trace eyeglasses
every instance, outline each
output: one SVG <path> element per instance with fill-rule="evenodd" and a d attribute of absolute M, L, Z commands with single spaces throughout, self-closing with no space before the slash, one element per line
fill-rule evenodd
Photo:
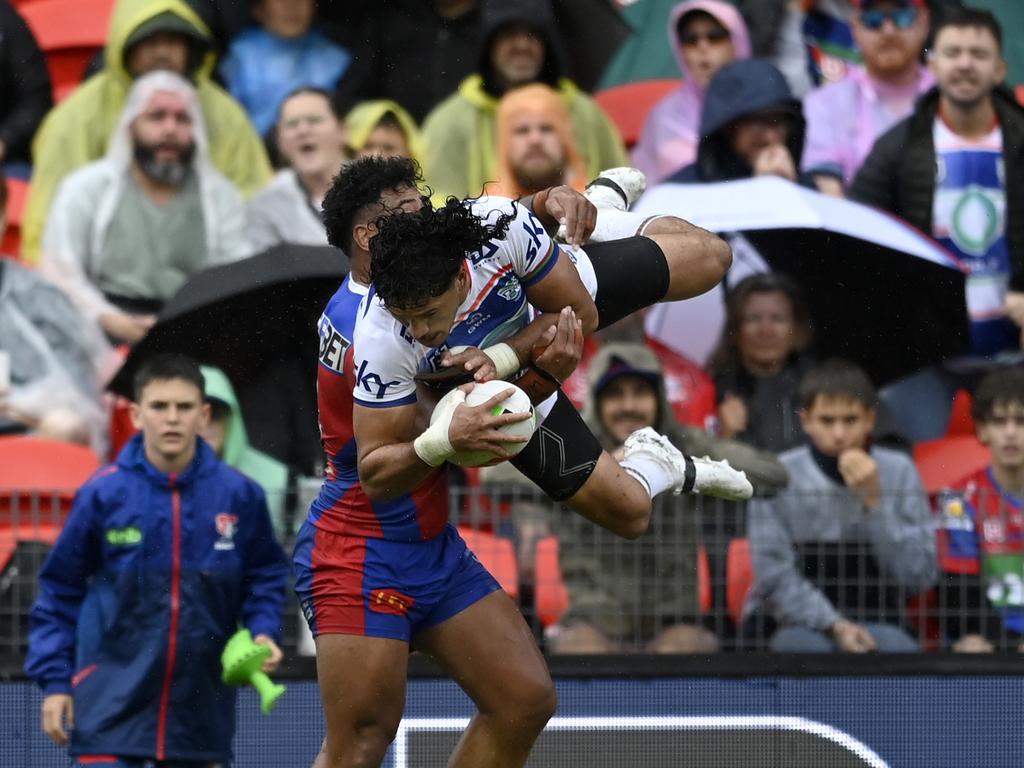
<path fill-rule="evenodd" d="M 724 42 L 730 38 L 730 34 L 726 29 L 714 29 L 704 32 L 688 32 L 680 35 L 679 41 L 683 47 L 694 47 L 704 40 L 711 44 L 716 44 Z"/>
<path fill-rule="evenodd" d="M 872 9 L 863 11 L 860 15 L 860 20 L 865 28 L 876 31 L 882 28 L 886 20 L 890 20 L 896 29 L 903 30 L 909 29 L 914 23 L 919 15 L 916 7 L 903 7 L 886 11 Z"/>

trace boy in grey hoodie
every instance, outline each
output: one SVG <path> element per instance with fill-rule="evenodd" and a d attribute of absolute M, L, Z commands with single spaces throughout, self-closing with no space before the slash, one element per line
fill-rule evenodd
<path fill-rule="evenodd" d="M 809 372 L 800 385 L 801 422 L 811 444 L 783 453 L 780 458 L 790 475 L 789 487 L 775 498 L 750 501 L 748 531 L 756 583 L 746 613 L 762 608 L 779 626 L 769 646 L 778 652 L 913 652 L 919 647 L 901 626 L 906 599 L 934 584 L 937 576 L 935 531 L 924 490 L 912 461 L 903 454 L 869 445 L 875 417 L 876 393 L 865 372 L 851 363 L 832 359 Z"/>

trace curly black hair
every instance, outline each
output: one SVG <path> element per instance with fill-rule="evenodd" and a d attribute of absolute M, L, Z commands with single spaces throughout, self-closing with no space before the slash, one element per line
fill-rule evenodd
<path fill-rule="evenodd" d="M 373 156 L 358 159 L 344 165 L 335 177 L 323 202 L 323 218 L 329 243 L 350 254 L 352 246 L 353 225 L 362 209 L 379 201 L 382 194 L 389 190 L 404 186 L 420 188 L 423 182 L 421 169 L 415 160 L 403 157 L 384 157 Z"/>
<path fill-rule="evenodd" d="M 504 239 L 515 214 L 499 214 L 493 223 L 487 224 L 463 202 L 450 196 L 442 208 L 422 208 L 419 212 L 383 216 L 377 220 L 377 233 L 370 243 L 371 258 L 370 275 L 376 293 L 386 306 L 397 308 L 415 308 L 448 290 L 456 277 L 467 254 L 481 251 L 491 239 Z"/>

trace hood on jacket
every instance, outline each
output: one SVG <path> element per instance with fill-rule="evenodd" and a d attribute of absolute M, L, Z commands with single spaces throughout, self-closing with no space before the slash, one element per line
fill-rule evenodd
<path fill-rule="evenodd" d="M 491 59 L 491 51 L 495 37 L 502 27 L 515 23 L 522 23 L 534 28 L 543 41 L 545 48 L 545 58 L 537 80 L 556 89 L 563 74 L 564 62 L 561 40 L 550 0 L 483 0 L 481 11 L 481 44 L 478 62 L 478 73 L 482 76 L 484 90 L 495 96 L 501 96 L 501 91 L 496 85 Z"/>
<path fill-rule="evenodd" d="M 424 157 L 421 135 L 416 123 L 409 113 L 395 101 L 384 99 L 359 102 L 345 115 L 345 123 L 348 129 L 348 144 L 356 152 L 362 149 L 374 129 L 387 113 L 393 115 L 405 135 L 411 157 L 422 164 Z"/>
<path fill-rule="evenodd" d="M 141 76 L 132 82 L 116 127 L 109 141 L 106 157 L 118 169 L 127 169 L 133 160 L 134 150 L 130 126 L 142 113 L 153 94 L 160 92 L 168 92 L 180 95 L 187 103 L 192 126 L 192 138 L 196 150 L 192 162 L 194 167 L 205 172 L 211 170 L 208 139 L 205 121 L 197 92 L 193 85 L 183 77 L 166 70 L 157 70 Z"/>
<path fill-rule="evenodd" d="M 711 16 L 729 32 L 733 46 L 736 60 L 748 59 L 751 55 L 750 33 L 742 16 L 734 6 L 723 0 L 687 0 L 675 6 L 670 13 L 668 28 L 669 45 L 675 57 L 684 80 L 690 81 L 691 77 L 685 64 L 677 33 L 677 27 L 683 16 L 696 12 L 703 12 Z"/>
<path fill-rule="evenodd" d="M 797 167 L 802 156 L 805 133 L 805 122 L 800 101 L 793 96 L 786 80 L 775 66 L 764 60 L 749 59 L 730 63 L 721 69 L 712 80 L 707 90 L 700 125 L 700 141 L 696 163 L 702 181 L 709 182 L 749 177 L 752 171 L 747 162 L 734 154 L 726 129 L 740 118 L 768 111 L 783 111 L 790 115 L 787 145 Z"/>
<path fill-rule="evenodd" d="M 657 357 L 649 347 L 641 343 L 610 342 L 602 345 L 591 360 L 588 370 L 589 389 L 583 411 L 584 419 L 606 450 L 613 450 L 619 447 L 610 438 L 601 424 L 597 404 L 600 392 L 616 377 L 622 375 L 638 375 L 650 381 L 655 387 L 658 403 L 656 420 L 652 427 L 657 431 L 668 436 L 676 445 L 681 444 L 680 427 L 674 416 L 665 392 L 663 369 Z"/>
<path fill-rule="evenodd" d="M 249 442 L 240 404 L 229 378 L 219 369 L 202 365 L 201 370 L 204 378 L 206 398 L 218 400 L 229 408 L 230 414 L 225 430 L 220 460 L 258 483 L 264 490 L 274 526 L 278 532 L 284 532 L 284 521 L 283 517 L 284 497 L 288 482 L 288 471 L 287 466 L 252 446 Z M 205 441 L 200 441 L 204 446 L 209 447 Z"/>
<path fill-rule="evenodd" d="M 160 22 L 165 21 L 168 31 L 183 32 L 186 25 L 195 31 L 188 37 L 192 43 L 187 76 L 194 81 L 210 78 L 215 62 L 211 31 L 197 14 L 182 0 L 119 0 L 113 10 L 104 55 L 105 66 L 126 82 L 133 78 L 127 70 L 125 59 L 130 40 L 140 32 L 151 34 L 163 27 Z"/>

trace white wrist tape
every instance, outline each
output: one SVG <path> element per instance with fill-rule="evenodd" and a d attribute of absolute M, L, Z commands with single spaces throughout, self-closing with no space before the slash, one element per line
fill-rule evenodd
<path fill-rule="evenodd" d="M 437 404 L 432 414 L 430 427 L 414 440 L 413 447 L 417 455 L 423 462 L 432 467 L 439 466 L 455 453 L 448 436 L 449 429 L 455 409 L 465 401 L 466 395 L 461 389 L 453 389 L 444 396 Z"/>
<path fill-rule="evenodd" d="M 510 345 L 502 342 L 485 348 L 480 351 L 487 355 L 495 366 L 497 379 L 506 379 L 519 371 L 522 366 L 517 354 Z"/>

